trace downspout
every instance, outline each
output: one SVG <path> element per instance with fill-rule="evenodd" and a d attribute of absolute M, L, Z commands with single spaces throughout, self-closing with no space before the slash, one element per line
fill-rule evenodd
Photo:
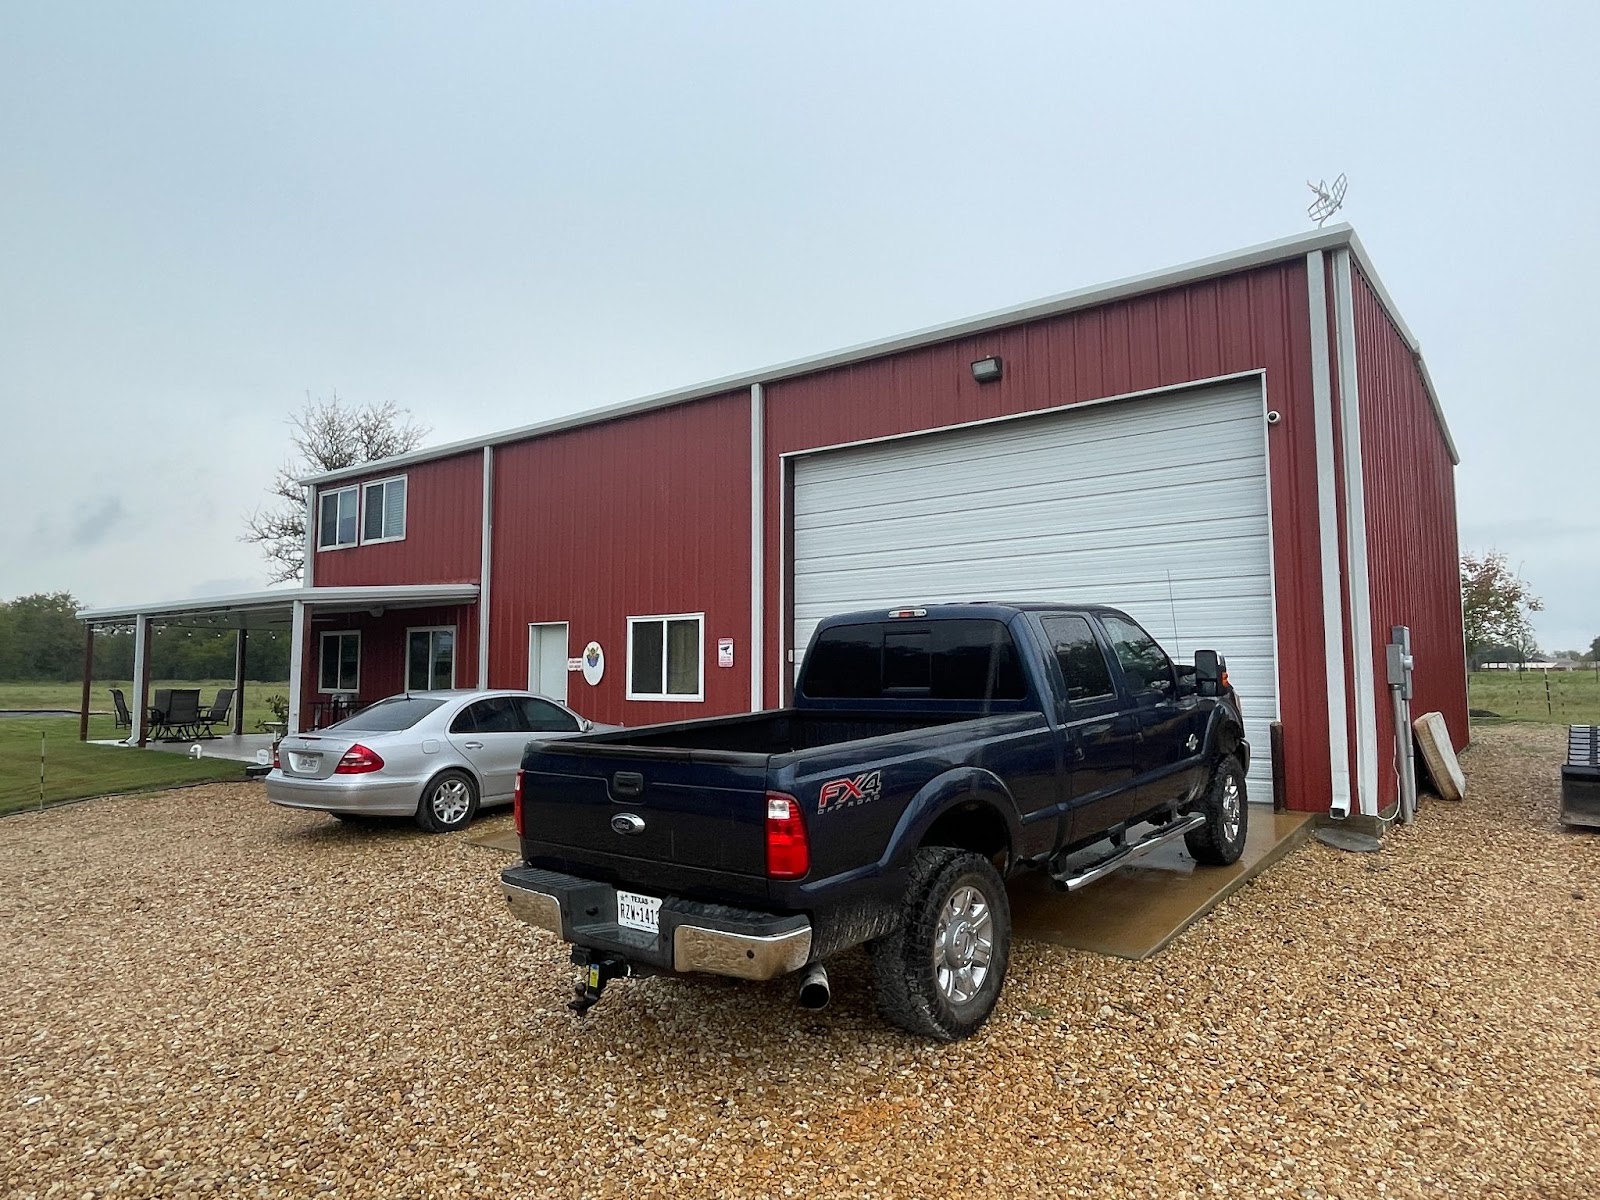
<path fill-rule="evenodd" d="M 1317 481 L 1318 520 L 1331 782 L 1330 815 L 1340 820 L 1349 816 L 1351 808 L 1350 758 L 1347 723 L 1348 709 L 1345 681 L 1344 615 L 1342 611 L 1335 448 L 1324 253 L 1319 250 L 1306 255 Z"/>
<path fill-rule="evenodd" d="M 490 609 L 493 537 L 493 484 L 494 458 L 492 445 L 483 448 L 482 475 L 482 505 L 480 570 L 478 604 L 478 688 L 489 688 L 490 629 Z"/>
<path fill-rule="evenodd" d="M 750 643 L 748 651 L 750 666 L 750 707 L 753 712 L 765 709 L 764 676 L 764 466 L 765 458 L 764 429 L 764 393 L 762 384 L 756 383 L 750 387 L 750 600 Z"/>
<path fill-rule="evenodd" d="M 1339 410 L 1342 439 L 1341 456 L 1345 486 L 1345 522 L 1348 533 L 1347 563 L 1350 599 L 1349 630 L 1353 670 L 1356 734 L 1355 759 L 1357 772 L 1356 791 L 1361 815 L 1374 816 L 1378 814 L 1377 713 L 1367 534 L 1364 495 L 1364 462 L 1361 440 L 1360 400 L 1353 307 L 1352 262 L 1348 248 L 1334 251 L 1334 295 L 1339 381 Z"/>

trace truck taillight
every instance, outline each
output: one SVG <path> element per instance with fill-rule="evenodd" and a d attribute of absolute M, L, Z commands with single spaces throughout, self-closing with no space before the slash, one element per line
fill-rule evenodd
<path fill-rule="evenodd" d="M 523 782 L 523 773 L 520 769 L 516 772 L 513 797 L 513 805 L 514 827 L 519 839 L 524 835 Z"/>
<path fill-rule="evenodd" d="M 374 772 L 383 768 L 385 762 L 377 753 L 358 743 L 344 753 L 335 768 L 335 774 L 358 774 Z"/>
<path fill-rule="evenodd" d="M 809 848 L 806 830 L 799 803 L 794 797 L 779 792 L 768 792 L 765 829 L 767 876 L 774 879 L 801 879 L 809 872 Z"/>

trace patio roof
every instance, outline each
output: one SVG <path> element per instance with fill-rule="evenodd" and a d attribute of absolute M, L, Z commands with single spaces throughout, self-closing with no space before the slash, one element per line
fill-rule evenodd
<path fill-rule="evenodd" d="M 479 595 L 478 584 L 438 584 L 280 588 L 221 596 L 79 610 L 78 619 L 89 626 L 123 625 L 145 617 L 173 625 L 187 618 L 205 618 L 209 627 L 250 628 L 288 628 L 292 623 L 293 606 L 298 601 L 311 608 L 366 609 L 406 608 L 476 601 Z"/>

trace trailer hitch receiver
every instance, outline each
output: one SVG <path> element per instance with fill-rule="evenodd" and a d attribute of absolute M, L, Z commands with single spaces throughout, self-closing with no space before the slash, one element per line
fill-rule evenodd
<path fill-rule="evenodd" d="M 572 961 L 582 969 L 582 975 L 574 985 L 574 997 L 567 1005 L 578 1017 L 586 1016 L 587 1011 L 600 1001 L 606 985 L 613 980 L 625 977 L 630 973 L 628 964 L 623 960 L 607 956 L 596 955 L 583 948 L 575 947 L 572 952 Z"/>

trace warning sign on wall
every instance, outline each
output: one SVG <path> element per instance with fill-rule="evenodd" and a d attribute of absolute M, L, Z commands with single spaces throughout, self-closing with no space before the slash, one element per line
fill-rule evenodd
<path fill-rule="evenodd" d="M 734 667 L 734 638 L 719 638 L 718 643 L 718 667 Z"/>

